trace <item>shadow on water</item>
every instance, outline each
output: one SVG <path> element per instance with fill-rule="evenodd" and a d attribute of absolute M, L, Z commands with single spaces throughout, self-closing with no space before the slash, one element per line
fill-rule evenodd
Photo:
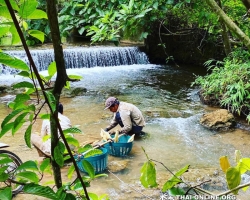
<path fill-rule="evenodd" d="M 190 163 L 191 168 L 200 170 L 209 168 L 215 170 L 219 170 L 219 157 L 226 155 L 233 158 L 234 150 L 239 149 L 245 157 L 250 157 L 250 152 L 247 147 L 250 143 L 250 137 L 248 133 L 241 130 L 237 130 L 233 132 L 218 133 L 210 131 L 204 128 L 199 124 L 199 120 L 202 114 L 209 111 L 209 108 L 201 104 L 197 93 L 198 89 L 190 87 L 191 82 L 194 81 L 195 75 L 203 75 L 206 73 L 204 69 L 199 69 L 192 67 L 182 67 L 178 68 L 166 65 L 156 65 L 149 64 L 145 65 L 132 65 L 109 67 L 100 67 L 76 69 L 69 69 L 67 73 L 82 75 L 83 81 L 71 83 L 71 87 L 84 87 L 88 90 L 85 95 L 72 98 L 62 98 L 61 101 L 64 105 L 65 113 L 71 120 L 73 125 L 79 125 L 84 134 L 76 136 L 82 144 L 88 140 L 96 140 L 100 139 L 100 129 L 106 127 L 112 116 L 111 112 L 103 110 L 105 99 L 110 96 L 116 96 L 120 101 L 124 101 L 132 103 L 138 106 L 145 116 L 147 124 L 144 130 L 147 134 L 146 136 L 136 140 L 129 156 L 125 158 L 121 158 L 109 156 L 109 162 L 113 160 L 128 160 L 127 168 L 121 172 L 115 173 L 123 182 L 119 181 L 115 176 L 108 172 L 109 177 L 93 181 L 89 190 L 98 193 L 108 193 L 111 199 L 115 200 L 128 198 L 133 199 L 144 199 L 141 194 L 132 190 L 131 187 L 138 188 L 139 191 L 152 196 L 156 199 L 159 199 L 159 191 L 145 190 L 139 185 L 140 173 L 140 168 L 147 159 L 141 148 L 142 146 L 150 158 L 162 162 L 170 169 L 175 171 Z M 36 152 L 32 151 L 25 147 L 23 137 L 21 133 L 17 134 L 19 143 L 13 143 L 11 135 L 7 136 L 1 139 L 2 142 L 9 143 L 13 149 L 24 161 L 27 157 L 18 150 L 21 144 L 24 151 L 29 152 L 35 160 L 37 157 Z M 157 172 L 160 176 L 158 182 L 166 181 L 170 175 L 163 166 L 157 164 Z M 1 121 L 8 111 L 6 107 L 1 106 Z M 39 132 L 41 121 L 36 124 L 33 131 Z M 207 175 L 206 169 L 203 174 L 193 174 L 198 177 Z"/>

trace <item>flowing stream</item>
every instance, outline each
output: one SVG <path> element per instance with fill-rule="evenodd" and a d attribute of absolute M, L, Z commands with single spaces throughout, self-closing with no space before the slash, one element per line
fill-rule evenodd
<path fill-rule="evenodd" d="M 117 66 L 67 69 L 68 74 L 82 75 L 83 79 L 78 82 L 71 83 L 71 87 L 83 87 L 87 89 L 86 94 L 72 98 L 62 97 L 61 101 L 64 105 L 64 114 L 69 117 L 73 125 L 78 125 L 84 133 L 75 137 L 83 144 L 87 141 L 101 140 L 100 129 L 106 127 L 111 119 L 112 113 L 104 109 L 105 99 L 110 96 L 116 96 L 119 100 L 132 103 L 139 107 L 146 119 L 146 125 L 144 129 L 146 136 L 135 140 L 130 155 L 124 158 L 109 156 L 109 163 L 117 161 L 123 161 L 128 165 L 124 170 L 114 173 L 107 171 L 108 177 L 97 179 L 91 182 L 91 187 L 87 190 L 99 194 L 108 194 L 111 200 L 136 199 L 160 199 L 160 189 L 171 175 L 166 168 L 174 172 L 189 164 L 190 168 L 188 175 L 183 177 L 186 182 L 195 182 L 209 179 L 213 181 L 203 187 L 212 191 L 222 192 L 226 190 L 224 176 L 219 167 L 219 158 L 225 155 L 229 156 L 230 161 L 234 166 L 234 151 L 239 149 L 244 157 L 250 157 L 250 138 L 249 131 L 240 129 L 234 131 L 219 133 L 208 130 L 199 124 L 200 117 L 205 113 L 216 109 L 201 104 L 197 93 L 198 89 L 190 86 L 196 75 L 202 75 L 206 73 L 205 69 L 190 66 L 176 67 L 168 65 L 156 65 L 142 63 Z M 25 144 L 22 131 L 18 131 L 14 137 L 7 133 L 0 141 L 7 143 L 12 147 L 8 148 L 21 157 L 23 161 L 39 158 L 35 149 L 29 149 Z M 160 187 L 156 189 L 144 189 L 140 184 L 140 168 L 147 159 L 141 147 L 145 148 L 148 157 L 157 161 L 157 181 Z M 9 111 L 3 99 L 7 97 L 2 95 L 0 106 L 0 123 Z M 12 75 L 0 76 L 0 80 L 10 80 L 14 82 L 21 79 Z M 39 132 L 41 127 L 41 120 L 37 119 L 32 132 Z M 237 198 L 242 200 L 250 196 L 248 191 Z M 63 170 L 65 180 L 67 166 Z M 15 198 L 23 198 L 22 193 Z M 53 178 L 49 176 L 44 178 L 49 180 Z"/>

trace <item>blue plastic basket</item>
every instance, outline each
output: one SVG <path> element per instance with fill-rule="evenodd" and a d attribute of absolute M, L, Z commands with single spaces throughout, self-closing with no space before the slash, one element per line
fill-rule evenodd
<path fill-rule="evenodd" d="M 115 156 L 120 157 L 128 155 L 132 149 L 133 143 L 134 142 L 127 142 L 130 138 L 132 136 L 124 135 L 120 137 L 117 143 L 113 142 L 110 142 L 104 145 L 104 146 L 108 151 L 109 154 Z M 114 138 L 114 136 L 111 137 Z"/>
<path fill-rule="evenodd" d="M 82 162 L 84 159 L 90 162 L 94 168 L 95 170 L 95 174 L 101 173 L 107 168 L 108 156 L 108 152 L 106 148 L 101 148 L 101 149 L 103 153 L 99 155 L 92 156 L 87 158 L 84 158 L 84 156 L 75 156 L 75 158 L 77 165 L 80 170 L 81 171 L 86 173 L 86 171 L 83 166 L 82 163 Z"/>

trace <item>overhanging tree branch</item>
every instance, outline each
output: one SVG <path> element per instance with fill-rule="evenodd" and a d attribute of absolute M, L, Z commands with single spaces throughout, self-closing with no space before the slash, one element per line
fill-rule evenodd
<path fill-rule="evenodd" d="M 206 2 L 211 8 L 220 18 L 222 20 L 223 20 L 226 25 L 230 31 L 232 31 L 244 44 L 248 49 L 250 52 L 250 38 L 234 23 L 225 13 L 218 5 L 214 0 L 206 0 Z"/>

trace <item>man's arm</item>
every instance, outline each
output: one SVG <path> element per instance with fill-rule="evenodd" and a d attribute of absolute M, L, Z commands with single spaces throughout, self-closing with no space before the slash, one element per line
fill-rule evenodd
<path fill-rule="evenodd" d="M 110 121 L 110 125 L 103 130 L 108 131 L 112 129 L 118 125 L 118 123 L 115 118 L 115 114 L 111 122 Z"/>

